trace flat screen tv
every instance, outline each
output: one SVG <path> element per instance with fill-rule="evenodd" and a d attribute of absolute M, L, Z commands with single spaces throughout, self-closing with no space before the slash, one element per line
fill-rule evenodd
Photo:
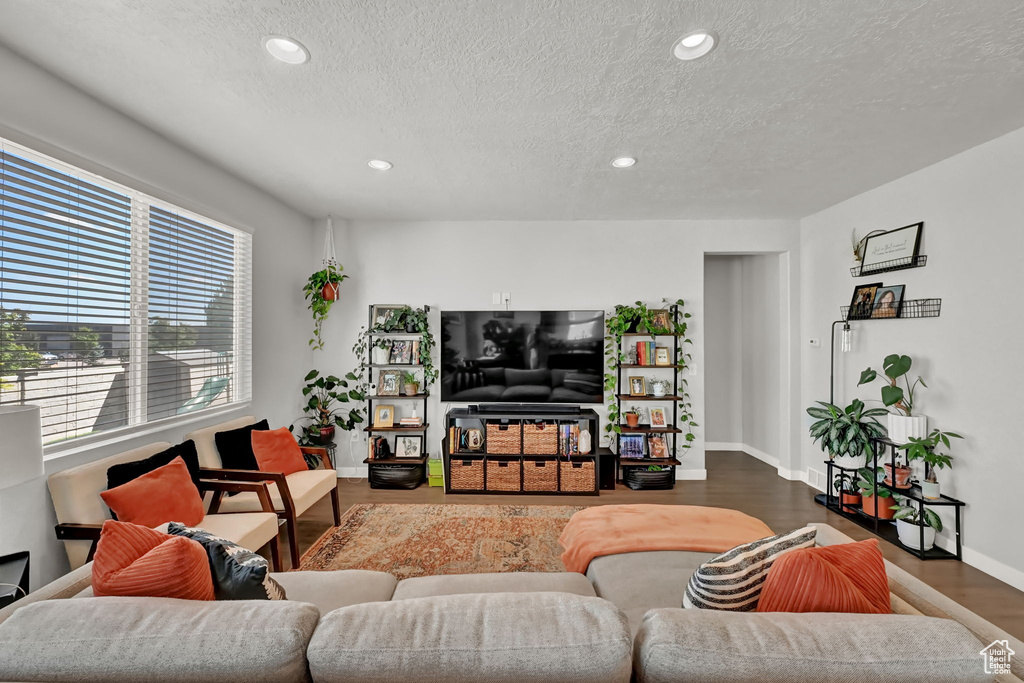
<path fill-rule="evenodd" d="M 441 400 L 454 402 L 557 403 L 603 403 L 604 329 L 604 312 L 600 310 L 577 310 L 573 311 L 446 311 L 441 313 Z"/>

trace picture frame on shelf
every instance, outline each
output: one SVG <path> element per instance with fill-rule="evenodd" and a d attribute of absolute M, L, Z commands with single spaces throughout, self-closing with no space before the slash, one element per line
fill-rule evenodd
<path fill-rule="evenodd" d="M 392 343 L 390 358 L 390 363 L 397 365 L 404 365 L 412 363 L 412 341 L 408 340 L 396 340 Z"/>
<path fill-rule="evenodd" d="M 377 395 L 382 396 L 399 396 L 401 391 L 403 371 L 389 369 L 379 371 L 377 387 Z"/>
<path fill-rule="evenodd" d="M 619 437 L 619 456 L 623 458 L 643 458 L 645 453 L 645 440 L 643 434 L 626 434 Z"/>
<path fill-rule="evenodd" d="M 396 321 L 398 313 L 408 307 L 401 304 L 378 304 L 373 306 L 372 311 L 373 325 L 389 332 L 396 330 L 393 326 L 389 326 L 389 322 Z"/>
<path fill-rule="evenodd" d="M 847 319 L 854 320 L 867 319 L 871 317 L 876 292 L 884 283 L 875 283 L 855 286 Z"/>
<path fill-rule="evenodd" d="M 631 376 L 628 378 L 629 392 L 629 396 L 645 396 L 647 395 L 645 378 L 641 376 Z"/>
<path fill-rule="evenodd" d="M 652 407 L 649 412 L 650 416 L 650 426 L 653 428 L 663 428 L 667 426 L 665 408 L 661 407 Z"/>
<path fill-rule="evenodd" d="M 670 349 L 667 347 L 655 347 L 655 365 L 660 366 L 667 366 L 671 365 L 670 354 Z"/>
<path fill-rule="evenodd" d="M 394 426 L 395 409 L 394 405 L 378 405 L 374 407 L 373 428 L 389 428 Z"/>
<path fill-rule="evenodd" d="M 668 309 L 650 309 L 651 317 L 651 332 L 671 332 L 670 313 Z"/>
<path fill-rule="evenodd" d="M 921 239 L 924 223 L 920 222 L 891 230 L 871 235 L 865 238 L 860 274 L 865 275 L 878 271 L 887 269 L 885 264 L 890 262 L 905 259 L 912 263 L 919 253 Z"/>
<path fill-rule="evenodd" d="M 648 452 L 651 458 L 664 459 L 668 458 L 668 448 L 666 440 L 664 436 L 659 434 L 647 434 L 648 446 Z"/>
<path fill-rule="evenodd" d="M 395 457 L 400 458 L 418 458 L 422 457 L 424 440 L 424 435 L 396 435 L 395 452 Z"/>
<path fill-rule="evenodd" d="M 900 317 L 905 289 L 905 285 L 889 285 L 891 286 L 880 287 L 877 289 L 870 318 L 896 318 Z"/>

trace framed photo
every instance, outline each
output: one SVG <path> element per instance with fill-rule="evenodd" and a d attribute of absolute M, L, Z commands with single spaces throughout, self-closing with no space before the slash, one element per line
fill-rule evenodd
<path fill-rule="evenodd" d="M 667 347 L 655 347 L 655 365 L 664 366 L 671 365 L 670 354 L 670 349 Z"/>
<path fill-rule="evenodd" d="M 390 364 L 410 364 L 412 356 L 412 341 L 406 340 L 395 340 L 392 345 L 391 349 L 390 360 Z"/>
<path fill-rule="evenodd" d="M 424 439 L 424 435 L 400 435 L 396 437 L 395 450 L 395 457 L 402 458 L 418 458 L 422 457 Z"/>
<path fill-rule="evenodd" d="M 395 329 L 398 316 L 407 306 L 399 304 L 384 304 L 380 305 L 373 305 L 372 312 L 373 326 L 387 331 L 391 331 Z"/>
<path fill-rule="evenodd" d="M 649 312 L 652 314 L 652 332 L 671 332 L 672 328 L 670 322 L 670 312 L 666 309 L 653 309 Z"/>
<path fill-rule="evenodd" d="M 874 303 L 875 295 L 878 289 L 883 286 L 881 282 L 872 284 L 856 286 L 851 301 L 850 309 L 847 320 L 865 319 L 870 318 Z"/>
<path fill-rule="evenodd" d="M 650 410 L 650 427 L 663 428 L 667 426 L 666 419 L 666 412 L 664 407 L 652 407 Z"/>
<path fill-rule="evenodd" d="M 620 435 L 619 440 L 619 456 L 625 458 L 644 458 L 644 449 L 645 439 L 643 434 L 629 434 L 627 435 Z"/>
<path fill-rule="evenodd" d="M 394 427 L 394 421 L 395 409 L 393 405 L 379 405 L 374 408 L 373 427 L 378 428 Z"/>
<path fill-rule="evenodd" d="M 876 291 L 873 307 L 871 314 L 871 318 L 896 318 L 900 317 L 904 295 L 905 285 L 892 285 L 894 286 L 879 287 Z"/>
<path fill-rule="evenodd" d="M 629 396 L 647 396 L 645 378 L 641 376 L 632 376 L 628 378 L 629 386 Z"/>
<path fill-rule="evenodd" d="M 885 269 L 886 262 L 902 259 L 914 259 L 919 253 L 921 236 L 924 224 L 921 222 L 892 230 L 868 236 L 865 240 L 864 252 L 862 259 L 861 274 L 867 274 Z"/>
<path fill-rule="evenodd" d="M 400 395 L 403 371 L 399 370 L 380 370 L 377 385 L 377 395 L 384 396 L 396 396 Z"/>
<path fill-rule="evenodd" d="M 648 437 L 648 451 L 651 458 L 659 458 L 663 459 L 669 457 L 668 452 L 668 448 L 665 437 L 662 435 L 649 434 Z"/>

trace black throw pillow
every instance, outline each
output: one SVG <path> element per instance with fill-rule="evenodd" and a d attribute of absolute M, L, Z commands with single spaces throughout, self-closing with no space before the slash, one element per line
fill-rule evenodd
<path fill-rule="evenodd" d="M 269 422 L 265 419 L 254 424 L 231 430 L 215 433 L 215 441 L 221 460 L 223 468 L 228 469 L 255 470 L 259 469 L 252 447 L 251 432 L 255 430 L 269 430 Z"/>
<path fill-rule="evenodd" d="M 141 460 L 114 465 L 107 469 L 107 489 L 112 489 L 127 483 L 142 475 L 167 465 L 177 457 L 181 456 L 186 465 L 193 483 L 198 487 L 200 478 L 198 457 L 195 442 L 189 440 Z"/>
<path fill-rule="evenodd" d="M 201 544 L 207 552 L 214 588 L 215 600 L 286 600 L 286 594 L 282 586 L 269 576 L 269 564 L 263 557 L 232 542 L 214 535 L 200 528 L 190 528 L 176 522 L 170 522 L 168 530 L 169 534 L 189 538 Z"/>

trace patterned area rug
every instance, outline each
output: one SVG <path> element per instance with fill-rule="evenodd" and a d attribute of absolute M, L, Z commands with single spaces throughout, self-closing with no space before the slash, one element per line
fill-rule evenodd
<path fill-rule="evenodd" d="M 356 504 L 343 515 L 341 525 L 323 537 L 302 556 L 300 570 L 366 569 L 388 572 L 400 579 L 429 575 L 498 572 L 564 572 L 560 557 L 562 550 L 557 541 L 567 521 L 581 506 L 495 505 Z"/>

